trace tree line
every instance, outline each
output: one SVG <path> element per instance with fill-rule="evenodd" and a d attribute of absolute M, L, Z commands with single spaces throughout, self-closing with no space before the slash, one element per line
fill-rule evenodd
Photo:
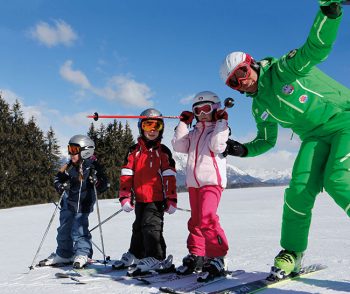
<path fill-rule="evenodd" d="M 38 126 L 33 116 L 26 123 L 20 103 L 16 101 L 11 107 L 0 95 L 0 208 L 7 208 L 17 206 L 36 204 L 57 201 L 59 197 L 53 186 L 53 179 L 58 170 L 65 160 L 60 152 L 60 147 L 52 126 L 45 134 Z M 119 188 L 119 181 L 120 169 L 130 145 L 134 144 L 134 139 L 128 123 L 124 124 L 115 120 L 106 126 L 102 124 L 97 130 L 92 122 L 86 135 L 92 138 L 96 146 L 96 155 L 99 161 L 104 165 L 111 184 L 109 191 L 99 196 L 105 198 L 114 198 Z"/>

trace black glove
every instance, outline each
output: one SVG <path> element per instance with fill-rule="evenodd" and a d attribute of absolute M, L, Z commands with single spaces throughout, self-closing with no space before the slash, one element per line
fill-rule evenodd
<path fill-rule="evenodd" d="M 98 183 L 97 172 L 94 168 L 91 168 L 90 171 L 89 180 L 92 185 L 96 185 Z"/>
<path fill-rule="evenodd" d="M 225 158 L 228 155 L 241 157 L 245 157 L 248 153 L 248 151 L 246 147 L 242 144 L 238 142 L 231 139 L 228 139 L 227 143 L 226 141 L 227 146 L 224 152 L 222 153 Z"/>
<path fill-rule="evenodd" d="M 64 182 L 66 183 L 62 183 L 57 186 L 56 190 L 60 195 L 65 191 L 69 190 L 70 186 L 68 182 Z"/>
<path fill-rule="evenodd" d="M 328 17 L 332 19 L 335 19 L 339 17 L 342 13 L 341 6 L 339 2 L 339 0 L 332 0 L 330 1 L 319 1 L 320 3 L 320 8 L 323 14 Z"/>

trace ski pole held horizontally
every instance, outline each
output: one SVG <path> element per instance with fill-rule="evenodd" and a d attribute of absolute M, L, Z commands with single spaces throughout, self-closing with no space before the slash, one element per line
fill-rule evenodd
<path fill-rule="evenodd" d="M 163 118 L 172 119 L 179 119 L 182 117 L 180 116 L 156 116 L 148 117 L 150 116 L 132 115 L 100 115 L 96 112 L 92 115 L 88 115 L 87 118 L 92 118 L 96 121 L 100 119 L 101 118 L 119 118 L 123 119 L 134 118 L 141 119 L 154 118 L 165 119 Z M 225 107 L 223 111 L 227 110 L 226 109 L 226 108 L 230 108 L 234 106 L 234 99 L 229 97 L 224 100 L 224 105 Z"/>
<path fill-rule="evenodd" d="M 94 115 L 90 115 L 86 116 L 89 118 L 93 118 L 96 122 L 99 118 L 120 118 L 124 119 L 133 118 L 141 119 L 146 118 L 163 118 L 174 119 L 178 119 L 181 117 L 179 116 L 154 116 L 154 117 L 135 115 L 100 115 L 96 112 L 95 111 Z"/>
<path fill-rule="evenodd" d="M 56 214 L 59 209 L 59 205 L 57 204 L 56 203 L 56 207 L 52 215 L 48 225 L 42 239 L 35 255 L 33 259 L 32 263 L 29 267 L 30 270 L 33 270 L 34 268 L 34 264 L 37 257 L 42 247 L 44 240 L 45 240 L 49 230 L 51 226 L 53 221 Z M 58 203 L 60 203 L 63 197 L 66 192 L 64 191 L 61 195 L 60 199 L 59 199 Z"/>

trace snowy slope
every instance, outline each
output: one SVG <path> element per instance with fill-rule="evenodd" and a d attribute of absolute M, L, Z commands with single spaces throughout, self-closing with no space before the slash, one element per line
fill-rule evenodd
<path fill-rule="evenodd" d="M 101 280 L 80 286 L 69 280 L 59 280 L 54 278 L 55 269 L 36 269 L 28 273 L 28 267 L 31 263 L 54 208 L 53 204 L 40 205 L 0 210 L 0 251 L 1 255 L 0 270 L 0 294 L 17 293 L 48 293 L 52 294 L 71 293 L 159 293 L 156 287 L 144 286 L 131 281 L 124 282 L 108 280 Z M 276 253 L 280 250 L 279 243 L 280 224 L 283 199 L 283 187 L 265 187 L 228 190 L 224 191 L 219 211 L 221 223 L 226 232 L 230 246 L 228 261 L 230 269 L 244 269 L 249 273 L 232 281 L 232 283 L 251 280 L 266 273 L 269 269 Z M 326 193 L 318 197 L 314 210 L 306 263 L 324 263 L 328 265 L 328 269 L 324 271 L 294 282 L 284 284 L 274 289 L 267 290 L 263 293 L 299 294 L 304 293 L 331 293 L 338 294 L 350 292 L 350 249 L 349 221 L 345 214 Z M 121 213 L 103 226 L 104 239 L 107 254 L 114 258 L 119 257 L 129 246 L 133 214 Z M 175 263 L 179 264 L 183 256 L 187 254 L 186 245 L 188 212 L 178 211 L 173 216 L 166 215 L 165 224 L 165 237 L 168 247 L 168 252 L 174 255 Z M 57 222 L 56 218 L 39 255 L 39 259 L 46 257 L 55 249 L 55 239 Z M 99 202 L 103 220 L 119 208 L 115 200 L 104 200 Z M 179 206 L 185 208 L 189 207 L 186 193 L 180 193 L 179 198 Z M 93 236 L 95 244 L 100 244 L 98 230 L 95 230 Z M 96 225 L 96 212 L 91 215 L 91 226 Z M 229 281 L 216 283 L 216 287 L 224 288 Z M 96 249 L 94 258 L 102 258 Z M 205 288 L 213 289 L 214 285 Z"/>

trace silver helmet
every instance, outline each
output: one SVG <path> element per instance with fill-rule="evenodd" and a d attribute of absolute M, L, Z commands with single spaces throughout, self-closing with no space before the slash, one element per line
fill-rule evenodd
<path fill-rule="evenodd" d="M 141 112 L 140 116 L 146 116 L 152 119 L 152 117 L 156 117 L 154 119 L 158 120 L 162 122 L 164 127 L 164 123 L 164 122 L 163 118 L 158 118 L 162 116 L 162 113 L 156 109 L 152 108 L 150 108 Z M 147 118 L 141 118 L 138 120 L 138 124 L 139 134 L 142 135 L 143 135 L 142 126 L 141 128 L 142 121 L 149 119 Z M 161 138 L 163 133 L 164 128 L 163 126 L 163 128 L 160 132 L 159 138 Z"/>
<path fill-rule="evenodd" d="M 79 146 L 80 148 L 80 155 L 82 159 L 87 159 L 91 157 L 94 153 L 95 147 L 95 145 L 92 139 L 87 136 L 83 135 L 74 135 L 69 141 L 68 146 L 71 145 Z"/>

